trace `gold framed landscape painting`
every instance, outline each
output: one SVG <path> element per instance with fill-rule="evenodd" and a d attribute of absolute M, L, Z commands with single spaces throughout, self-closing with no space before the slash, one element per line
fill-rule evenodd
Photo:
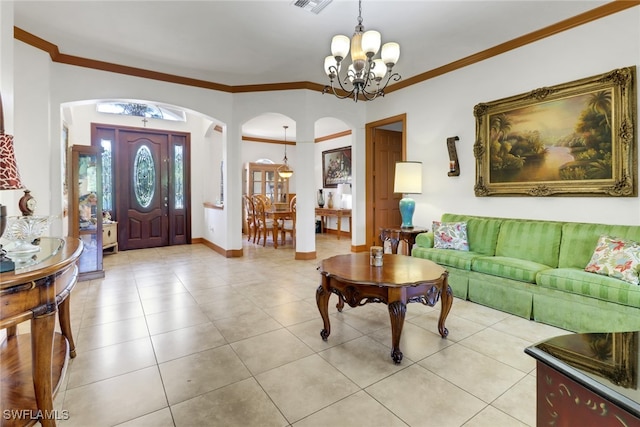
<path fill-rule="evenodd" d="M 603 74 L 555 86 L 539 88 L 527 93 L 476 105 L 474 111 L 476 122 L 476 141 L 474 145 L 474 154 L 476 161 L 476 181 L 474 189 L 476 196 L 592 196 L 637 197 L 637 123 L 636 67 L 632 66 L 613 70 Z"/>

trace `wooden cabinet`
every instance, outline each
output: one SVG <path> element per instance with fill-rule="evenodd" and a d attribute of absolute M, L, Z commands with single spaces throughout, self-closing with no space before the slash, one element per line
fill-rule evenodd
<path fill-rule="evenodd" d="M 280 177 L 277 172 L 278 167 L 283 166 L 280 164 L 249 163 L 245 165 L 245 194 L 252 196 L 256 194 L 261 194 L 266 196 L 276 205 L 285 203 L 288 207 L 289 199 L 289 181 Z"/>
<path fill-rule="evenodd" d="M 257 194 L 261 194 L 266 196 L 271 200 L 273 205 L 278 209 L 287 209 L 291 196 L 289 193 L 289 180 L 281 178 L 276 171 L 282 164 L 252 163 L 245 164 L 243 177 L 244 193 L 250 197 Z M 247 234 L 245 211 L 243 208 L 243 232 Z"/>
<path fill-rule="evenodd" d="M 113 253 L 118 253 L 117 230 L 118 222 L 103 222 L 102 233 L 102 246 L 103 250 L 109 250 Z"/>
<path fill-rule="evenodd" d="M 104 277 L 103 265 L 102 224 L 102 183 L 101 148 L 92 146 L 76 146 L 72 146 L 68 158 L 70 162 L 68 166 L 69 208 L 69 234 L 82 240 L 84 249 L 78 262 L 79 272 L 79 280 L 89 280 Z"/>

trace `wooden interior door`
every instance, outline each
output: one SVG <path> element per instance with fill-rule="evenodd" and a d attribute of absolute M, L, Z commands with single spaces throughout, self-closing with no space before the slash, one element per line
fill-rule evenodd
<path fill-rule="evenodd" d="M 368 178 L 366 184 L 366 247 L 380 244 L 379 237 L 381 227 L 392 227 L 401 225 L 401 218 L 399 210 L 399 201 L 403 195 L 393 193 L 395 168 L 395 162 L 404 160 L 406 143 L 406 116 L 405 114 L 366 124 L 366 174 Z"/>
<path fill-rule="evenodd" d="M 374 166 L 375 170 L 373 175 L 374 181 L 373 185 L 374 191 L 374 223 L 372 229 L 374 233 L 374 243 L 377 239 L 380 228 L 384 227 L 399 226 L 401 223 L 401 217 L 399 209 L 399 202 L 403 194 L 394 193 L 394 185 L 395 163 L 402 160 L 402 136 L 401 132 L 379 129 L 375 129 L 373 149 L 374 153 Z"/>
<path fill-rule="evenodd" d="M 137 249 L 191 243 L 189 184 L 189 134 L 180 132 L 92 124 L 92 144 L 99 144 L 108 141 L 112 144 L 113 206 L 114 218 L 118 223 L 118 244 L 120 250 Z"/>

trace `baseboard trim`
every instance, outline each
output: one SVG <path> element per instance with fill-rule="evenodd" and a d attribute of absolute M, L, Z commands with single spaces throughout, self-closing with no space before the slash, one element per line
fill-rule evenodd
<path fill-rule="evenodd" d="M 295 255 L 295 259 L 298 260 L 309 260 L 316 259 L 317 256 L 316 251 L 310 252 L 298 252 L 296 251 Z"/>
<path fill-rule="evenodd" d="M 351 252 L 365 252 L 369 251 L 369 248 L 365 245 L 351 245 Z"/>
<path fill-rule="evenodd" d="M 223 256 L 227 258 L 243 257 L 243 249 L 233 250 L 227 250 L 203 238 L 196 238 L 192 240 L 192 244 L 202 244 L 208 247 Z"/>

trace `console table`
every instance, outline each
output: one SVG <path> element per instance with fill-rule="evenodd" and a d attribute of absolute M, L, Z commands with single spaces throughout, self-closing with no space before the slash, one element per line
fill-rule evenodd
<path fill-rule="evenodd" d="M 380 238 L 382 245 L 385 249 L 385 253 L 398 253 L 398 247 L 400 242 L 404 242 L 404 247 L 406 251 L 402 248 L 401 252 L 405 255 L 411 255 L 412 248 L 415 243 L 415 239 L 417 235 L 428 231 L 428 229 L 423 227 L 403 228 L 399 226 L 394 227 L 380 227 Z"/>
<path fill-rule="evenodd" d="M 558 336 L 525 349 L 525 352 L 536 359 L 537 367 L 537 426 L 561 426 L 636 427 L 640 426 L 640 393 L 638 386 L 639 341 L 637 332 L 622 332 L 620 333 L 584 333 Z"/>
<path fill-rule="evenodd" d="M 64 376 L 68 357 L 75 357 L 75 348 L 70 325 L 69 294 L 77 282 L 78 270 L 76 263 L 84 247 L 78 238 L 52 238 L 44 237 L 40 239 L 40 251 L 30 258 L 17 262 L 15 271 L 2 273 L 0 281 L 0 328 L 6 329 L 7 337 L 0 345 L 0 407 L 3 411 L 0 420 L 0 426 L 28 426 L 40 422 L 43 427 L 56 426 L 56 420 L 65 418 L 63 411 L 53 411 L 53 398 Z M 17 324 L 31 320 L 31 334 L 16 334 Z M 61 333 L 55 332 L 55 316 L 58 312 Z"/>
<path fill-rule="evenodd" d="M 315 208 L 315 215 L 320 216 L 321 218 L 321 232 L 325 233 L 324 232 L 326 225 L 326 217 L 330 217 L 333 216 L 337 217 L 337 238 L 340 239 L 341 229 L 341 219 L 344 217 L 348 217 L 349 223 L 349 233 L 351 233 L 352 227 L 351 209 L 344 209 L 322 208 Z"/>

